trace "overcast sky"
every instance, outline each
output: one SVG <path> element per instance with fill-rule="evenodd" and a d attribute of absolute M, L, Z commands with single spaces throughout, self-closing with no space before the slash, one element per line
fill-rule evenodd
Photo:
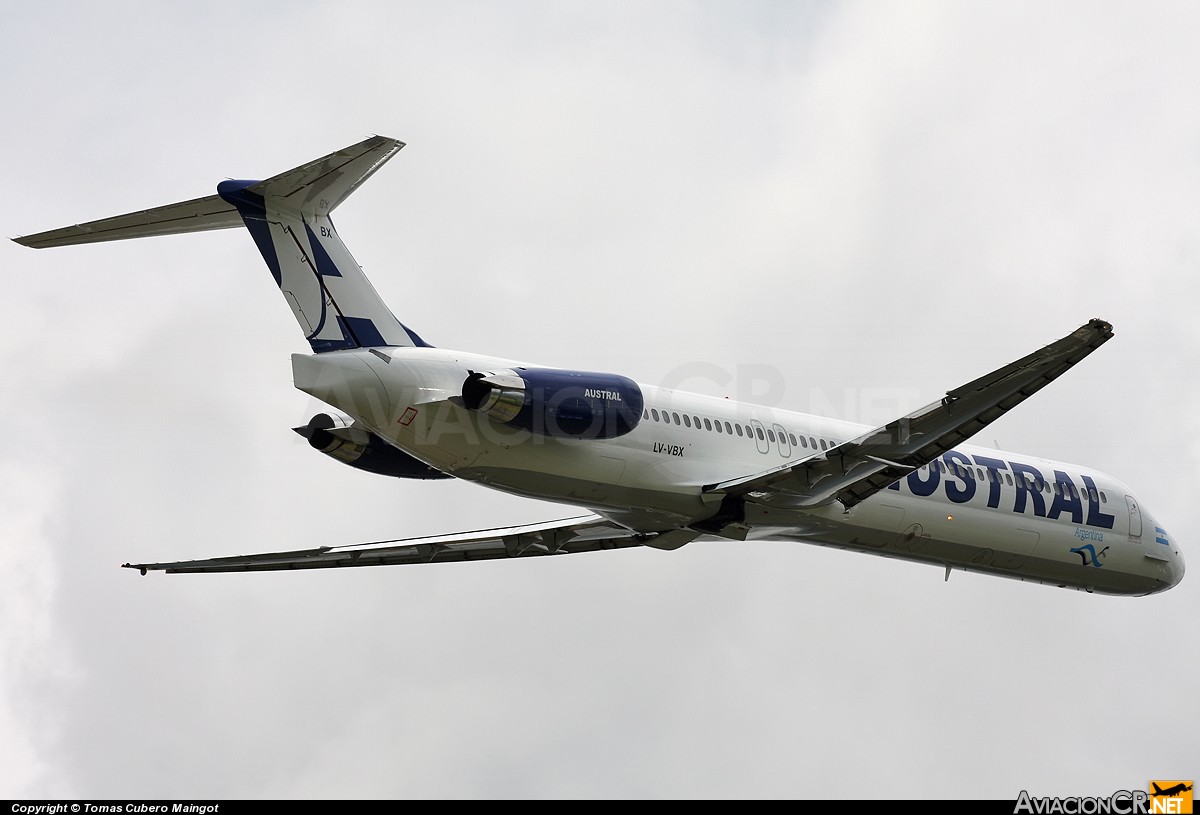
<path fill-rule="evenodd" d="M 338 210 L 339 232 L 398 317 L 434 345 L 627 376 L 879 424 L 1100 317 L 1113 322 L 1116 338 L 976 440 L 1091 467 L 1126 482 L 1197 563 L 1200 402 L 1200 7 L 1195 3 L 932 2 L 144 3 L 9 3 L 0 32 L 6 179 L 0 222 L 9 237 L 213 193 L 222 178 L 263 178 L 378 133 L 409 145 Z M 455 482 L 405 482 L 359 472 L 316 454 L 292 431 L 321 407 L 291 386 L 289 354 L 308 348 L 247 233 L 232 231 L 38 251 L 4 242 L 0 408 L 7 420 L 0 465 L 0 797 L 417 798 L 1007 798 L 1030 795 L 1097 795 L 1200 774 L 1199 575 L 1152 598 L 1109 598 L 942 570 L 799 544 L 723 542 L 517 561 L 276 574 L 138 576 L 118 564 L 347 543 L 563 518 L 572 511 Z"/>

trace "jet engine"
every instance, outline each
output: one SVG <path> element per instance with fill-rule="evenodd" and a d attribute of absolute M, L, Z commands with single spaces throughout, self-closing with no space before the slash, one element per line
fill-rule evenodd
<path fill-rule="evenodd" d="M 642 418 L 644 399 L 639 386 L 629 378 L 615 374 L 523 367 L 492 372 L 471 372 L 462 385 L 462 400 L 465 407 L 486 415 L 494 421 L 545 436 L 584 439 L 605 439 L 618 437 L 631 431 Z"/>
<path fill-rule="evenodd" d="M 354 424 L 354 420 L 346 416 L 330 413 L 319 413 L 304 426 L 292 428 L 300 435 L 306 438 L 312 447 L 352 467 L 374 473 L 401 478 L 428 479 L 439 479 L 452 477 L 407 454 L 376 435 Z"/>

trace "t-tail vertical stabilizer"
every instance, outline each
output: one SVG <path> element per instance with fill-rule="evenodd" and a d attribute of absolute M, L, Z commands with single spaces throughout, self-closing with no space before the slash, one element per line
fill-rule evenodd
<path fill-rule="evenodd" d="M 215 195 L 14 239 L 22 245 L 38 248 L 227 228 L 244 224 L 250 232 L 314 352 L 366 347 L 428 345 L 417 335 L 399 322 L 387 307 L 339 237 L 330 218 L 332 211 L 405 144 L 399 141 L 377 136 L 262 181 L 222 181 Z"/>

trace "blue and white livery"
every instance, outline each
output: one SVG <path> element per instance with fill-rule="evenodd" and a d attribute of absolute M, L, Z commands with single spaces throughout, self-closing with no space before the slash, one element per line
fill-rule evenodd
<path fill-rule="evenodd" d="M 404 144 L 393 139 L 375 137 L 263 181 L 223 181 L 211 196 L 15 239 L 36 248 L 246 226 L 310 346 L 311 353 L 292 355 L 294 385 L 331 406 L 297 430 L 313 447 L 353 467 L 399 478 L 463 478 L 498 490 L 584 508 L 588 515 L 539 524 L 442 536 L 178 562 L 124 564 L 142 572 L 229 572 L 459 561 L 562 554 L 642 546 L 671 550 L 695 541 L 793 540 L 937 565 L 948 575 L 956 569 L 1111 595 L 1148 595 L 1176 586 L 1185 572 L 1180 546 L 1123 483 L 1095 468 L 969 445 L 972 436 L 1091 354 L 1112 336 L 1112 326 L 1097 318 L 1031 354 L 960 387 L 921 409 L 877 428 L 655 387 L 618 374 L 560 369 L 430 346 L 384 304 L 340 239 L 329 215 Z"/>

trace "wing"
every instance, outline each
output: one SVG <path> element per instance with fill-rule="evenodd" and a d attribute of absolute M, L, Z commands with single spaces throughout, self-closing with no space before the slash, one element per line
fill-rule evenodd
<path fill-rule="evenodd" d="M 1095 318 L 1077 330 L 1031 354 L 953 390 L 938 401 L 825 452 L 760 473 L 707 486 L 704 491 L 746 496 L 768 501 L 775 500 L 794 506 L 819 506 L 839 499 L 847 510 L 964 441 L 1054 380 L 1113 336 L 1111 324 Z"/>
<path fill-rule="evenodd" d="M 453 535 L 395 540 L 342 546 L 163 563 L 125 563 L 124 567 L 146 572 L 152 570 L 170 573 L 197 573 L 311 569 L 465 561 L 575 553 L 646 545 L 658 548 L 674 548 L 680 530 L 656 535 L 635 533 L 595 514 L 539 524 L 477 531 Z M 688 541 L 698 533 L 686 533 Z"/>

